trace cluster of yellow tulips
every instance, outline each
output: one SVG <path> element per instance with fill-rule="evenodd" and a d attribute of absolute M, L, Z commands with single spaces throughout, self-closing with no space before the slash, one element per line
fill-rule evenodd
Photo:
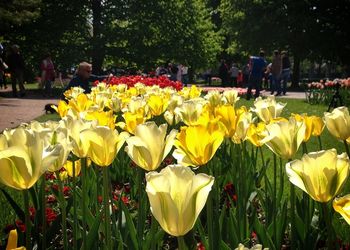
<path fill-rule="evenodd" d="M 239 205 L 243 208 L 233 208 L 238 217 L 247 211 L 247 203 L 254 203 L 249 197 L 252 193 L 244 185 L 245 178 L 249 178 L 247 158 L 252 156 L 247 149 L 250 143 L 252 149 L 261 150 L 262 162 L 256 160 L 252 171 L 259 171 L 260 165 L 267 165 L 261 149 L 265 144 L 275 155 L 273 211 L 278 213 L 277 190 L 276 156 L 288 161 L 285 169 L 290 182 L 308 194 L 313 200 L 325 204 L 332 200 L 334 209 L 350 224 L 350 195 L 335 198 L 343 189 L 349 174 L 350 115 L 347 107 L 340 107 L 322 117 L 294 114 L 288 118 L 281 117 L 285 105 L 277 102 L 273 96 L 256 99 L 251 109 L 235 106 L 239 99 L 237 90 L 228 90 L 223 92 L 213 91 L 203 94 L 200 89 L 194 86 L 177 91 L 171 88 L 147 87 L 139 83 L 130 88 L 123 84 L 111 86 L 101 83 L 88 94 L 84 94 L 81 88 L 73 88 L 65 93 L 66 101 L 60 101 L 56 108 L 61 121 L 40 123 L 35 121 L 7 131 L 0 135 L 0 182 L 12 188 L 24 191 L 25 211 L 28 215 L 29 191 L 46 171 L 55 172 L 61 182 L 73 182 L 74 204 L 73 214 L 77 217 L 76 199 L 82 198 L 82 232 L 78 233 L 80 226 L 73 223 L 73 248 L 77 248 L 80 243 L 84 250 L 96 243 L 89 239 L 94 226 L 85 224 L 85 217 L 90 213 L 88 192 L 91 167 L 87 169 L 89 160 L 103 172 L 103 214 L 94 216 L 105 222 L 102 229 L 104 245 L 108 249 L 120 247 L 112 238 L 122 242 L 121 232 L 123 216 L 130 231 L 137 231 L 136 237 L 130 236 L 133 247 L 142 248 L 142 242 L 150 238 L 143 236 L 146 230 L 144 226 L 147 215 L 141 210 L 150 211 L 163 230 L 170 235 L 177 237 L 179 249 L 185 249 L 189 243 L 183 236 L 188 235 L 195 226 L 198 231 L 205 231 L 204 236 L 200 232 L 200 240 L 209 249 L 227 249 L 235 247 L 251 233 L 246 229 L 235 241 L 227 242 L 216 233 L 216 216 L 231 218 L 220 203 L 220 185 L 227 180 L 237 180 Z M 130 224 L 133 219 L 119 202 L 119 214 L 113 220 L 112 203 L 110 196 L 111 168 L 130 168 L 120 164 L 121 153 L 127 155 L 138 167 L 138 176 L 133 178 L 138 184 L 138 224 L 136 228 Z M 301 145 L 306 143 L 313 136 L 320 137 L 325 126 L 333 136 L 344 143 L 347 153 L 338 154 L 335 149 L 322 150 L 317 152 L 305 153 L 301 159 L 294 159 L 296 153 Z M 297 241 L 295 219 L 295 192 L 292 184 L 290 205 L 291 241 Z M 30 228 L 31 220 L 26 216 L 26 247 L 30 250 L 32 243 Z M 66 215 L 67 204 L 62 198 L 62 231 L 67 230 Z M 177 163 L 160 168 L 163 161 L 170 153 Z M 217 161 L 222 165 L 237 165 L 236 172 L 226 171 L 224 167 L 216 167 Z M 205 228 L 197 220 L 206 205 L 207 217 L 203 221 Z M 63 247 L 69 249 L 69 236 L 63 235 Z M 276 220 L 272 240 L 278 241 Z M 76 182 L 81 171 L 81 189 Z M 331 220 L 327 222 L 327 231 L 330 235 Z M 148 230 L 152 233 L 155 226 L 153 221 Z M 246 221 L 241 221 L 244 228 L 257 228 L 245 225 Z M 247 193 L 246 200 L 240 200 L 243 193 Z M 142 201 L 147 193 L 149 203 Z M 149 245 L 156 238 L 152 235 Z M 112 162 L 119 162 L 116 167 Z M 227 175 L 237 176 L 232 178 Z"/>

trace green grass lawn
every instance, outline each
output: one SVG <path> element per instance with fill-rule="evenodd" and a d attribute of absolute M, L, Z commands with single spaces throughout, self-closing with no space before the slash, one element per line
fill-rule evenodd
<path fill-rule="evenodd" d="M 281 98 L 276 100 L 287 104 L 285 108 L 282 113 L 282 117 L 289 117 L 291 113 L 306 113 L 309 115 L 317 115 L 322 117 L 324 113 L 327 109 L 327 105 L 311 105 L 302 100 L 290 99 L 283 99 Z M 7 202 L 3 194 L 1 192 L 0 197 L 0 239 L 4 237 L 2 229 L 8 224 L 12 224 L 16 218 L 16 216 L 11 207 Z M 337 148 L 338 154 L 345 151 L 343 144 L 332 137 L 329 133 L 326 128 L 321 136 L 323 147 L 324 149 Z M 319 150 L 319 146 L 318 142 L 316 138 L 311 138 L 307 144 L 307 148 L 309 152 L 315 151 Z M 56 114 L 48 114 L 39 117 L 35 120 L 42 122 L 49 120 L 58 120 L 61 118 Z M 6 190 L 13 196 L 15 200 L 22 204 L 22 196 L 19 191 L 15 191 L 5 187 Z M 242 98 L 238 101 L 237 106 L 246 105 L 248 108 L 253 106 L 253 100 L 248 101 Z M 266 147 L 264 145 L 264 154 L 265 160 L 269 158 L 272 159 L 273 155 L 271 151 Z M 284 177 L 285 189 L 284 195 L 288 195 L 289 186 L 289 182 L 286 176 Z M 267 170 L 268 176 L 272 176 L 272 163 Z M 300 158 L 302 154 L 302 150 L 300 148 L 295 158 Z M 298 190 L 298 194 L 300 195 L 302 191 Z M 285 162 L 284 160 L 282 166 L 284 167 Z M 260 166 L 258 166 L 258 170 L 261 166 L 261 162 L 260 161 Z"/>

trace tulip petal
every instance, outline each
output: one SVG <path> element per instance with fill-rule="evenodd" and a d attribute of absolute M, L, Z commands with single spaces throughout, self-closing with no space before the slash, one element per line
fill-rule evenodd
<path fill-rule="evenodd" d="M 32 165 L 29 156 L 25 150 L 16 146 L 14 146 L 0 152 L 0 170 L 1 168 L 0 180 L 6 185 L 19 190 L 26 189 L 30 188 L 36 181 L 39 177 L 33 179 L 32 172 Z"/>

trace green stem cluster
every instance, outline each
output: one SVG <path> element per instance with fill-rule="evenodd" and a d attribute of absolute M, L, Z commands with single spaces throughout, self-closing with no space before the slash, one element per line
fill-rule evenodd
<path fill-rule="evenodd" d="M 30 217 L 29 204 L 29 191 L 26 189 L 23 190 L 24 206 L 25 212 L 25 216 L 26 236 L 26 241 L 25 239 L 26 245 L 26 249 L 32 249 L 31 246 L 31 229 L 32 225 Z"/>

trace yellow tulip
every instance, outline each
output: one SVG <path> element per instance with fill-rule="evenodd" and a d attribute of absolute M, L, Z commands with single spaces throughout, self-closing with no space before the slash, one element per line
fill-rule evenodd
<path fill-rule="evenodd" d="M 148 98 L 147 102 L 150 112 L 152 116 L 158 116 L 165 112 L 165 111 L 167 107 L 169 98 L 167 98 L 164 94 L 163 96 L 159 95 L 152 95 Z"/>
<path fill-rule="evenodd" d="M 82 142 L 80 133 L 84 130 L 90 128 L 95 127 L 96 125 L 96 121 L 85 121 L 76 117 L 74 117 L 67 115 L 62 121 L 62 122 L 67 129 L 68 133 L 69 140 L 71 141 L 72 150 L 73 154 L 80 158 L 84 158 L 87 156 L 88 146 Z"/>
<path fill-rule="evenodd" d="M 21 247 L 17 247 L 18 237 L 17 231 L 18 230 L 14 229 L 10 231 L 8 238 L 8 242 L 6 248 L 6 250 L 24 250 L 27 249 L 23 246 Z"/>
<path fill-rule="evenodd" d="M 12 130 L 5 130 L 1 136 L 0 134 L 0 181 L 4 184 L 18 190 L 28 189 L 34 185 L 40 177 L 47 169 L 50 166 L 57 160 L 62 149 L 62 145 L 61 144 L 45 147 L 40 134 L 41 133 L 20 127 Z"/>
<path fill-rule="evenodd" d="M 58 176 L 62 182 L 63 181 L 66 180 L 68 178 L 68 174 L 67 171 L 63 170 L 65 171 L 60 171 L 59 174 L 59 176 Z"/>
<path fill-rule="evenodd" d="M 143 97 L 132 97 L 132 99 L 128 101 L 126 108 L 123 108 L 122 110 L 125 114 L 125 112 L 136 113 L 141 109 L 143 109 L 146 115 L 148 113 L 148 109 L 147 104 Z"/>
<path fill-rule="evenodd" d="M 350 164 L 348 158 L 345 153 L 338 155 L 336 149 L 322 151 L 309 153 L 304 155 L 301 160 L 295 160 L 286 164 L 286 169 L 290 182 L 310 195 L 313 200 L 320 202 L 328 202 L 340 192 L 348 177 Z"/>
<path fill-rule="evenodd" d="M 66 116 L 69 109 L 71 108 L 65 101 L 61 100 L 60 100 L 57 107 L 55 106 L 53 106 L 53 107 L 60 116 L 61 118 Z"/>
<path fill-rule="evenodd" d="M 183 121 L 186 125 L 197 125 L 200 117 L 203 111 L 203 104 L 192 100 L 188 101 L 186 101 L 180 106 L 182 107 L 177 107 L 174 111 L 179 120 Z"/>
<path fill-rule="evenodd" d="M 260 122 L 257 124 L 251 123 L 247 131 L 247 138 L 251 143 L 257 147 L 261 147 L 263 144 L 261 141 L 266 137 L 266 133 L 265 128 L 266 130 L 266 125 L 264 122 Z"/>
<path fill-rule="evenodd" d="M 122 115 L 122 118 L 123 116 L 125 122 L 121 122 L 117 124 L 120 127 L 124 130 L 132 134 L 133 134 L 137 126 L 138 125 L 143 123 L 146 121 L 145 112 L 143 108 L 141 108 L 135 113 L 127 112 Z"/>
<path fill-rule="evenodd" d="M 330 133 L 339 140 L 343 140 L 341 141 L 347 140 L 350 136 L 350 117 L 348 108 L 343 106 L 344 107 L 339 107 L 333 110 L 331 113 L 327 112 L 324 113 L 324 118 L 326 126 Z"/>
<path fill-rule="evenodd" d="M 177 165 L 170 165 L 158 172 L 150 172 L 146 174 L 146 182 L 147 180 L 146 190 L 150 203 L 152 213 L 163 229 L 165 231 L 169 234 L 175 236 L 180 236 L 184 235 L 192 229 L 198 217 L 206 202 L 209 193 L 214 182 L 214 177 L 203 174 L 199 174 L 195 175 L 189 168 Z"/>
<path fill-rule="evenodd" d="M 209 123 L 207 125 L 203 124 L 198 125 L 194 126 L 185 127 L 181 127 L 181 129 L 177 136 L 174 144 L 177 149 L 174 151 L 173 156 L 177 159 L 178 163 L 187 166 L 200 166 L 205 164 L 212 158 L 222 142 L 225 134 L 224 130 L 219 129 L 213 130 L 213 124 Z"/>
<path fill-rule="evenodd" d="M 260 142 L 265 144 L 277 155 L 282 158 L 287 159 L 292 159 L 294 155 L 297 151 L 305 136 L 305 123 L 296 121 L 292 116 L 288 121 L 280 121 L 268 124 L 266 127 L 267 136 Z"/>
<path fill-rule="evenodd" d="M 238 117 L 236 126 L 236 130 L 234 135 L 231 139 L 233 142 L 238 144 L 245 140 L 246 140 L 247 132 L 250 125 L 252 121 L 252 115 L 250 112 L 246 111 L 246 108 L 245 107 L 241 107 L 241 108 L 237 110 L 237 117 Z"/>
<path fill-rule="evenodd" d="M 229 104 L 233 106 L 234 106 L 236 102 L 240 99 L 238 96 L 238 91 L 236 90 L 225 90 L 222 95 L 225 103 Z"/>
<path fill-rule="evenodd" d="M 83 93 L 84 93 L 85 90 L 80 87 L 72 87 L 72 88 L 64 92 L 64 96 L 69 100 L 69 99 L 73 99 L 77 98 L 77 96 Z"/>
<path fill-rule="evenodd" d="M 339 198 L 335 198 L 333 201 L 333 207 L 336 212 L 340 213 L 342 217 L 346 220 L 346 221 L 350 226 L 350 194 L 349 194 Z"/>
<path fill-rule="evenodd" d="M 236 109 L 231 105 L 227 104 L 215 108 L 214 112 L 215 116 L 219 121 L 223 123 L 226 129 L 225 136 L 226 138 L 230 138 L 233 142 L 238 143 L 245 140 L 247 131 L 252 119 L 251 113 L 247 112 L 246 108 L 243 105 L 240 109 Z"/>
<path fill-rule="evenodd" d="M 113 130 L 108 127 L 104 126 L 97 126 L 96 128 L 92 128 L 84 130 L 80 133 L 81 141 L 84 144 L 88 147 L 87 155 L 93 162 L 99 166 L 104 167 L 108 166 L 112 163 L 118 152 L 124 143 L 129 133 L 123 132 L 119 134 L 116 130 Z"/>
<path fill-rule="evenodd" d="M 315 116 L 313 116 L 313 128 L 312 135 L 315 136 L 320 136 L 322 133 L 325 126 L 324 122 L 323 122 L 322 118 Z"/>
<path fill-rule="evenodd" d="M 189 89 L 189 87 L 184 87 L 179 93 L 180 95 L 184 97 L 185 100 L 188 100 L 193 99 L 199 97 L 200 97 L 201 93 L 201 89 L 196 87 L 196 85 L 192 85 Z"/>
<path fill-rule="evenodd" d="M 135 132 L 135 136 L 129 137 L 126 141 L 127 145 L 125 149 L 130 158 L 134 161 L 136 165 L 148 171 L 151 171 L 157 169 L 161 163 L 171 150 L 177 133 L 177 130 L 172 130 L 167 137 L 166 135 L 167 131 L 167 125 L 163 124 L 158 127 L 155 122 L 146 122 L 148 123 L 137 125 Z"/>
<path fill-rule="evenodd" d="M 215 90 L 211 90 L 213 91 L 210 91 L 203 97 L 209 102 L 209 106 L 212 108 L 214 108 L 223 104 L 222 96 L 219 91 Z"/>
<path fill-rule="evenodd" d="M 276 101 L 274 96 L 269 96 L 265 99 L 260 98 L 262 97 L 258 97 L 254 102 L 254 108 L 251 108 L 252 111 L 256 113 L 259 118 L 266 123 L 270 123 L 271 120 L 280 116 L 281 113 L 286 104 L 278 103 Z"/>
<path fill-rule="evenodd" d="M 72 109 L 73 110 L 78 113 L 88 110 L 90 106 L 92 106 L 94 103 L 90 100 L 86 94 L 82 93 L 83 94 L 79 94 L 76 98 L 72 99 L 70 99 L 68 104 Z"/>
<path fill-rule="evenodd" d="M 36 121 L 32 121 L 28 126 L 31 130 L 39 132 L 41 140 L 44 142 L 44 147 L 55 146 L 58 142 L 62 147 L 59 156 L 55 162 L 50 166 L 48 167 L 48 171 L 53 172 L 57 171 L 62 168 L 63 164 L 67 161 L 68 156 L 72 149 L 71 142 L 69 142 L 68 133 L 67 128 L 65 127 L 63 122 L 48 121 L 43 123 L 40 123 Z"/>
<path fill-rule="evenodd" d="M 168 103 L 167 109 L 164 114 L 164 117 L 168 124 L 171 125 L 177 124 L 179 121 L 179 116 L 175 116 L 175 110 L 176 108 L 181 106 L 183 102 L 183 101 L 182 97 L 178 95 L 173 95 L 170 99 Z"/>
<path fill-rule="evenodd" d="M 122 93 L 126 92 L 126 91 L 128 88 L 129 87 L 125 84 L 117 84 L 119 85 L 114 85 L 117 91 L 117 92 Z"/>
<path fill-rule="evenodd" d="M 252 248 L 248 248 L 244 246 L 244 245 L 240 243 L 237 248 L 234 249 L 237 250 L 268 250 L 268 248 L 263 248 L 262 245 L 258 244 L 254 245 Z"/>
<path fill-rule="evenodd" d="M 304 122 L 305 126 L 305 135 L 303 141 L 306 142 L 310 139 L 313 129 L 313 117 L 311 116 L 307 116 L 307 114 L 301 114 L 303 115 L 297 114 L 292 114 L 293 117 L 299 122 Z"/>
<path fill-rule="evenodd" d="M 87 112 L 85 115 L 84 119 L 91 121 L 92 120 L 97 120 L 98 125 L 101 126 L 107 126 L 114 130 L 115 126 L 115 117 L 112 110 L 106 112 L 102 111 L 95 111 Z"/>
<path fill-rule="evenodd" d="M 311 135 L 316 136 L 320 136 L 321 132 L 322 133 L 324 126 L 324 124 L 321 118 L 316 116 L 307 116 L 307 114 L 301 114 L 303 115 L 297 114 L 292 114 L 292 115 L 297 121 L 304 122 L 306 127 L 305 136 L 303 141 L 306 142 L 310 139 Z"/>

